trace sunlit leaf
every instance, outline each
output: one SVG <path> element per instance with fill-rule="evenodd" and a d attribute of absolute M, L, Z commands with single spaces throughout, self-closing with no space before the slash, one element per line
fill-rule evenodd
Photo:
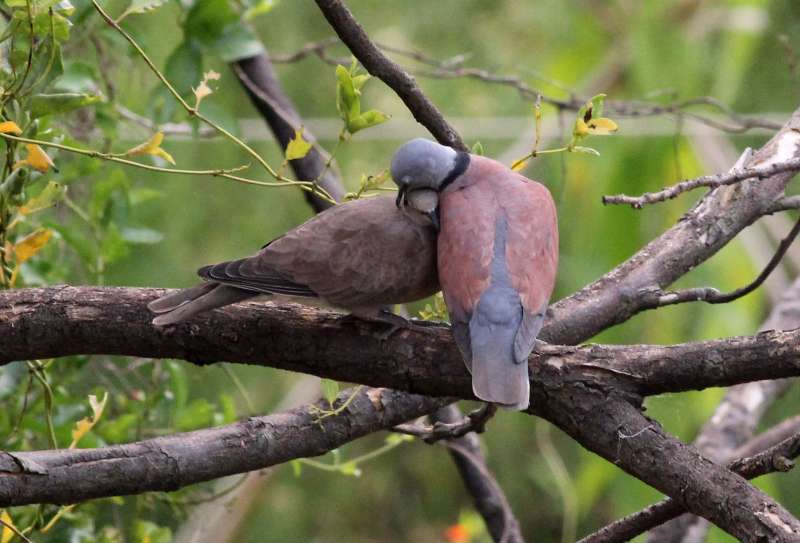
<path fill-rule="evenodd" d="M 618 131 L 618 125 L 613 120 L 606 118 L 594 118 L 587 123 L 586 122 L 589 134 L 596 135 L 608 135 Z"/>
<path fill-rule="evenodd" d="M 64 196 L 66 192 L 66 187 L 51 180 L 40 193 L 30 199 L 23 205 L 18 208 L 18 212 L 23 215 L 29 215 L 49 208 L 57 204 Z"/>
<path fill-rule="evenodd" d="M 0 133 L 9 133 L 13 134 L 18 135 L 22 134 L 22 131 L 17 124 L 13 121 L 5 121 L 0 123 Z"/>
<path fill-rule="evenodd" d="M 130 14 L 142 14 L 156 9 L 167 2 L 167 0 L 133 0 L 126 10 L 117 18 L 117 24 Z"/>
<path fill-rule="evenodd" d="M 337 381 L 323 378 L 321 381 L 321 386 L 324 398 L 332 405 L 336 398 L 339 392 L 339 385 Z"/>
<path fill-rule="evenodd" d="M 484 155 L 484 150 L 481 142 L 480 141 L 476 141 L 471 150 L 471 154 L 482 156 Z"/>
<path fill-rule="evenodd" d="M 175 162 L 172 156 L 160 147 L 165 135 L 161 132 L 157 132 L 147 141 L 130 149 L 124 153 L 125 156 L 146 155 L 158 156 L 170 163 L 174 165 Z"/>
<path fill-rule="evenodd" d="M 2 531 L 0 537 L 0 543 L 9 543 L 16 535 L 13 529 L 15 526 L 9 514 L 5 509 L 0 514 L 0 521 L 1 519 L 3 524 Z"/>
<path fill-rule="evenodd" d="M 272 10 L 276 3 L 275 0 L 260 0 L 246 10 L 243 15 L 243 19 L 246 21 L 249 21 L 259 16 L 267 13 Z"/>
<path fill-rule="evenodd" d="M 52 160 L 38 144 L 26 143 L 27 155 L 24 159 L 17 161 L 13 166 L 14 170 L 24 166 L 27 166 L 43 173 L 47 172 L 51 168 L 57 171 Z"/>
<path fill-rule="evenodd" d="M 595 149 L 588 147 L 578 146 L 574 146 L 571 150 L 576 153 L 589 154 L 595 156 L 600 156 L 600 152 Z"/>
<path fill-rule="evenodd" d="M 220 79 L 220 74 L 212 70 L 204 73 L 204 76 L 197 88 L 192 89 L 195 96 L 195 109 L 199 108 L 201 101 L 206 97 L 210 95 L 214 92 L 208 84 L 208 82 L 213 80 L 215 81 Z"/>
<path fill-rule="evenodd" d="M 512 171 L 518 172 L 523 170 L 527 165 L 528 161 L 528 159 L 519 159 L 514 162 L 511 166 Z"/>
<path fill-rule="evenodd" d="M 26 236 L 14 244 L 13 248 L 16 260 L 18 264 L 22 264 L 31 258 L 45 246 L 51 238 L 53 233 L 52 230 L 45 228 L 40 228 Z"/>
<path fill-rule="evenodd" d="M 301 127 L 295 131 L 295 135 L 293 139 L 289 141 L 285 151 L 285 156 L 286 160 L 293 160 L 305 157 L 313 146 L 303 138 L 303 128 Z"/>
<path fill-rule="evenodd" d="M 72 431 L 72 441 L 69 448 L 74 449 L 82 437 L 83 437 L 95 426 L 102 416 L 104 410 L 108 399 L 108 393 L 105 392 L 102 400 L 99 401 L 95 395 L 88 395 L 90 405 L 92 412 L 92 416 L 81 419 L 75 425 Z"/>

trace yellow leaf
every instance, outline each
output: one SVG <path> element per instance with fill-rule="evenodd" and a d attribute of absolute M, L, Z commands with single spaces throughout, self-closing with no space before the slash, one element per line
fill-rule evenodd
<path fill-rule="evenodd" d="M 160 147 L 165 135 L 161 132 L 157 132 L 147 141 L 130 149 L 124 153 L 125 156 L 144 155 L 152 155 L 161 157 L 173 165 L 175 164 L 174 158 Z"/>
<path fill-rule="evenodd" d="M 285 156 L 286 160 L 290 160 L 299 159 L 305 157 L 311 149 L 312 145 L 303 138 L 303 128 L 302 125 L 299 129 L 295 130 L 295 136 L 288 144 L 285 151 Z"/>
<path fill-rule="evenodd" d="M 204 73 L 204 76 L 197 88 L 193 90 L 196 100 L 195 105 L 195 109 L 199 108 L 199 106 L 202 100 L 213 93 L 213 91 L 207 83 L 213 80 L 215 81 L 220 79 L 221 75 L 213 70 Z"/>
<path fill-rule="evenodd" d="M 15 122 L 11 121 L 6 121 L 4 122 L 0 122 L 0 133 L 11 133 L 17 135 L 23 134 L 21 130 Z"/>
<path fill-rule="evenodd" d="M 33 257 L 50 239 L 52 235 L 53 231 L 45 228 L 39 228 L 19 241 L 14 246 L 14 253 L 18 264 L 21 264 Z"/>
<path fill-rule="evenodd" d="M 0 536 L 0 543 L 8 543 L 16 535 L 12 527 L 15 527 L 13 522 L 10 516 L 7 511 L 3 510 L 0 516 L 0 520 L 2 520 L 3 525 L 2 529 L 2 533 Z"/>
<path fill-rule="evenodd" d="M 618 130 L 618 126 L 613 120 L 606 118 L 591 119 L 587 124 L 587 129 L 589 134 L 598 135 L 608 135 Z"/>
<path fill-rule="evenodd" d="M 77 421 L 72 431 L 72 442 L 68 448 L 74 449 L 77 445 L 81 438 L 85 436 L 93 427 L 98 422 L 102 415 L 108 398 L 107 391 L 100 402 L 95 395 L 89 395 L 89 401 L 92 412 L 92 417 L 87 417 Z"/>
<path fill-rule="evenodd" d="M 589 128 L 584 119 L 578 118 L 575 123 L 573 131 L 573 135 L 580 137 L 585 136 L 589 134 Z"/>
<path fill-rule="evenodd" d="M 527 165 L 528 160 L 526 159 L 521 159 L 514 162 L 511 167 L 512 171 L 518 172 L 524 169 Z"/>
<path fill-rule="evenodd" d="M 13 165 L 13 170 L 24 166 L 28 166 L 41 172 L 47 172 L 51 167 L 57 171 L 52 160 L 44 151 L 40 146 L 36 144 L 26 143 L 25 145 L 28 153 L 25 159 L 18 161 Z"/>

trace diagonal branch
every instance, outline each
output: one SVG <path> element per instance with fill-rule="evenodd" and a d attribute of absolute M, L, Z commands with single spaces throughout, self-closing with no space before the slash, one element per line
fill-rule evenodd
<path fill-rule="evenodd" d="M 685 512 L 686 508 L 677 500 L 667 498 L 640 511 L 620 519 L 581 539 L 579 543 L 622 543 L 628 541 L 652 528 L 677 517 Z M 729 468 L 735 473 L 747 479 L 752 479 L 770 473 L 778 471 L 787 471 L 793 467 L 791 460 L 800 454 L 800 433 L 797 433 L 797 421 L 794 421 L 793 427 L 795 434 L 766 449 L 758 448 L 756 453 L 752 456 L 740 459 L 729 464 Z"/>
<path fill-rule="evenodd" d="M 445 119 L 433 103 L 424 95 L 412 76 L 407 73 L 397 64 L 384 55 L 369 37 L 342 0 L 316 0 L 318 6 L 333 29 L 370 74 L 384 81 L 403 101 L 419 123 L 423 125 L 439 142 L 461 151 L 468 150 L 456 131 Z"/>

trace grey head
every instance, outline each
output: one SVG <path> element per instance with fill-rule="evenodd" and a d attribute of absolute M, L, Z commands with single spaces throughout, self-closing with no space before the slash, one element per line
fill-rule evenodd
<path fill-rule="evenodd" d="M 466 170 L 469 164 L 469 154 L 460 152 L 427 139 L 417 138 L 402 145 L 394 154 L 391 164 L 391 175 L 399 190 L 396 202 L 398 207 L 411 207 L 424 214 L 428 215 L 438 229 L 438 221 L 435 214 L 436 210 L 430 210 L 430 191 L 438 193 L 445 189 L 449 184 Z M 417 191 L 424 191 L 429 194 L 409 196 Z M 426 209 L 417 209 L 414 204 L 422 204 Z"/>

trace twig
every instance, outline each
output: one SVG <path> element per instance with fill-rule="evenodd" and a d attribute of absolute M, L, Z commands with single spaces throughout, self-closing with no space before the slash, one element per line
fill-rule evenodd
<path fill-rule="evenodd" d="M 800 218 L 798 218 L 789 234 L 781 241 L 776 251 L 768 263 L 755 280 L 745 286 L 724 294 L 712 287 L 698 287 L 675 291 L 660 292 L 651 307 L 661 307 L 689 302 L 702 301 L 711 304 L 729 303 L 750 293 L 759 287 L 769 276 L 778 265 L 797 236 L 800 231 Z"/>
<path fill-rule="evenodd" d="M 370 74 L 382 80 L 400 97 L 417 120 L 441 143 L 462 151 L 468 151 L 468 149 L 452 126 L 447 122 L 439 111 L 422 92 L 413 78 L 397 64 L 384 55 L 369 37 L 342 0 L 315 0 L 318 6 L 327 20 L 342 40 Z"/>
<path fill-rule="evenodd" d="M 640 511 L 620 519 L 581 539 L 578 543 L 622 543 L 635 537 L 686 512 L 685 506 L 669 497 Z M 728 464 L 728 468 L 746 479 L 751 479 L 777 471 L 789 471 L 793 466 L 792 459 L 800 455 L 800 432 L 755 455 L 737 460 Z"/>
<path fill-rule="evenodd" d="M 399 425 L 392 429 L 395 432 L 415 436 L 430 444 L 432 444 L 444 439 L 453 439 L 461 437 L 471 432 L 484 433 L 486 423 L 493 417 L 497 410 L 497 405 L 486 403 L 480 408 L 470 413 L 459 421 L 451 422 L 436 421 L 431 425 L 424 425 L 416 423 Z"/>
<path fill-rule="evenodd" d="M 116 155 L 89 149 L 83 149 L 62 144 L 17 136 L 6 133 L 0 133 L 0 137 L 11 140 L 39 145 L 43 147 L 54 148 L 67 152 L 118 163 L 146 170 L 164 173 L 183 175 L 206 175 L 214 177 L 220 177 L 246 184 L 269 187 L 283 187 L 300 186 L 310 190 L 311 182 L 287 180 L 279 182 L 270 182 L 257 180 L 236 175 L 234 173 L 247 169 L 250 165 L 243 165 L 229 169 L 197 170 L 159 167 L 126 159 Z"/>
<path fill-rule="evenodd" d="M 665 201 L 674 198 L 683 193 L 701 187 L 716 188 L 722 186 L 730 185 L 750 179 L 764 179 L 779 173 L 800 171 L 800 159 L 795 158 L 781 163 L 773 163 L 763 167 L 757 167 L 740 170 L 735 169 L 728 173 L 703 176 L 688 180 L 682 181 L 672 186 L 656 192 L 645 193 L 640 196 L 617 195 L 603 196 L 601 201 L 605 204 L 627 204 L 636 209 L 640 209 L 645 205 Z"/>

